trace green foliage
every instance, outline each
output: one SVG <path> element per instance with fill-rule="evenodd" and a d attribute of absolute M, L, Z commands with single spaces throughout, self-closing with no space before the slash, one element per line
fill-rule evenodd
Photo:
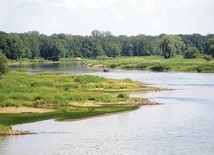
<path fill-rule="evenodd" d="M 73 119 L 87 118 L 88 117 L 103 115 L 109 113 L 113 113 L 126 111 L 138 109 L 140 107 L 138 106 L 129 105 L 117 104 L 109 104 L 107 105 L 103 104 L 103 105 L 91 107 L 84 107 L 78 106 L 64 107 L 54 110 L 56 111 L 45 113 L 28 113 L 20 115 L 21 114 L 0 114 L 0 131 L 7 131 L 11 130 L 10 124 L 11 125 L 32 122 L 50 119 L 56 119 L 60 121 L 64 120 Z"/>
<path fill-rule="evenodd" d="M 212 60 L 212 56 L 210 55 L 204 55 L 204 59 L 208 61 L 211 61 Z"/>
<path fill-rule="evenodd" d="M 87 75 L 83 75 L 85 76 L 77 76 L 74 81 L 77 82 L 81 83 L 82 84 L 94 83 L 103 82 L 105 79 L 102 77 Z"/>
<path fill-rule="evenodd" d="M 9 70 L 7 63 L 7 59 L 4 54 L 2 54 L 1 48 L 0 50 L 0 76 L 7 73 Z"/>
<path fill-rule="evenodd" d="M 130 37 L 123 35 L 117 37 L 111 34 L 111 32 L 102 32 L 97 30 L 93 30 L 91 36 L 75 36 L 63 34 L 54 34 L 50 36 L 43 35 L 36 31 L 31 31 L 23 34 L 19 34 L 0 32 L 0 50 L 5 54 L 8 59 L 12 59 L 16 61 L 23 61 L 23 58 L 31 59 L 35 59 L 42 58 L 42 61 L 47 60 L 57 61 L 61 59 L 69 59 L 77 57 L 84 58 L 88 58 L 100 60 L 103 60 L 111 58 L 115 58 L 121 56 L 144 56 L 161 55 L 165 58 L 171 58 L 177 55 L 183 55 L 184 51 L 192 47 L 195 47 L 199 50 L 200 54 L 205 54 L 210 55 L 214 58 L 214 37 L 212 34 L 205 36 L 199 34 L 185 35 L 166 35 L 162 34 L 158 36 L 154 36 L 140 35 Z"/>
<path fill-rule="evenodd" d="M 198 57 L 200 52 L 199 51 L 196 47 L 190 47 L 184 54 L 184 58 L 187 59 L 194 59 Z"/>
<path fill-rule="evenodd" d="M 179 56 L 169 59 L 165 59 L 159 56 L 151 56 L 147 57 L 124 57 L 116 58 L 112 60 L 99 61 L 93 62 L 90 61 L 85 64 L 89 63 L 92 66 L 102 66 L 109 67 L 113 65 L 117 68 L 121 68 L 128 69 L 126 68 L 133 69 L 142 69 L 146 70 L 165 71 L 184 71 L 191 72 L 195 71 L 206 72 L 214 72 L 214 62 L 213 60 L 207 61 L 203 58 L 191 59 L 184 59 L 183 56 Z M 116 66 L 114 65 L 117 64 Z"/>
<path fill-rule="evenodd" d="M 97 55 L 96 60 L 107 60 L 112 59 L 110 57 L 106 56 L 98 56 Z"/>
<path fill-rule="evenodd" d="M 128 99 L 130 97 L 126 94 L 121 93 L 116 96 L 117 98 Z"/>
<path fill-rule="evenodd" d="M 125 90 L 127 91 L 140 89 L 141 85 L 130 80 L 131 79 L 119 80 L 109 80 L 102 77 L 95 76 L 89 75 L 77 75 L 67 76 L 58 74 L 50 73 L 43 73 L 39 75 L 31 75 L 25 72 L 11 72 L 3 76 L 5 77 L 0 81 L 0 107 L 10 107 L 8 106 L 18 107 L 23 106 L 36 107 L 48 105 L 50 104 L 54 106 L 63 106 L 67 105 L 71 102 L 78 102 L 83 103 L 89 100 L 95 102 L 105 102 L 107 103 L 120 101 L 120 98 L 115 98 L 113 94 L 105 94 L 111 92 L 117 92 Z"/>
<path fill-rule="evenodd" d="M 182 52 L 184 45 L 183 41 L 182 40 L 179 36 L 173 35 L 165 35 L 164 37 L 163 35 L 162 41 L 160 45 L 160 46 L 162 50 L 162 56 L 167 59 L 170 58 L 175 57 L 177 53 L 178 54 L 182 53 Z"/>
<path fill-rule="evenodd" d="M 7 126 L 0 124 L 0 131 L 3 132 L 11 131 L 12 129 L 12 127 L 8 126 Z"/>

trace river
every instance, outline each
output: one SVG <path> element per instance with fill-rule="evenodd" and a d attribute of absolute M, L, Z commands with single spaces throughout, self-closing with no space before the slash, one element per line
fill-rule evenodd
<path fill-rule="evenodd" d="M 32 135 L 0 137 L 0 155 L 14 155 L 18 154 L 25 155 L 39 155 L 78 154 L 86 154 L 90 155 L 99 154 L 111 155 L 115 154 L 130 155 L 184 155 L 188 154 L 201 155 L 214 155 L 214 73 L 188 73 L 166 72 L 153 72 L 138 70 L 111 70 L 107 73 L 103 73 L 102 69 L 85 67 L 78 63 L 62 63 L 60 64 L 45 64 L 12 66 L 11 69 L 24 69 L 29 71 L 38 73 L 42 71 L 52 71 L 65 74 L 92 74 L 109 78 L 128 78 L 150 84 L 151 85 L 166 88 L 174 89 L 170 91 L 155 92 L 136 94 L 130 96 L 145 97 L 164 104 L 153 106 L 144 106 L 137 110 L 130 112 L 105 116 L 70 122 L 59 122 L 52 120 L 38 122 L 18 125 L 13 126 L 13 129 L 22 130 L 30 130 L 39 134 Z"/>

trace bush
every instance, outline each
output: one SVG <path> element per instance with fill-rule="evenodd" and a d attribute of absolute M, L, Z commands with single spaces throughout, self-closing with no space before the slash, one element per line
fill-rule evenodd
<path fill-rule="evenodd" d="M 53 83 L 51 82 L 42 81 L 38 82 L 35 82 L 31 84 L 31 87 L 37 87 L 44 86 L 49 87 L 53 87 Z"/>
<path fill-rule="evenodd" d="M 118 67 L 118 64 L 111 64 L 110 66 L 111 68 L 115 68 Z"/>
<path fill-rule="evenodd" d="M 130 97 L 126 94 L 121 93 L 117 95 L 117 98 L 128 99 Z"/>
<path fill-rule="evenodd" d="M 7 126 L 0 124 L 0 131 L 4 131 L 3 132 L 12 130 L 12 127 L 8 126 Z"/>
<path fill-rule="evenodd" d="M 212 56 L 210 55 L 204 55 L 204 59 L 208 61 L 211 61 L 212 60 Z"/>
<path fill-rule="evenodd" d="M 77 76 L 74 81 L 77 82 L 81 83 L 81 84 L 96 83 L 101 82 L 105 80 L 103 77 L 94 76 L 88 75 L 85 75 L 81 76 Z"/>
<path fill-rule="evenodd" d="M 184 54 L 184 58 L 187 59 L 194 59 L 198 57 L 200 53 L 198 49 L 195 47 L 190 47 Z"/>
<path fill-rule="evenodd" d="M 129 78 L 124 79 L 125 82 L 127 82 L 131 83 L 133 81 Z"/>
<path fill-rule="evenodd" d="M 112 59 L 110 57 L 106 56 L 98 56 L 97 55 L 96 60 L 107 60 Z"/>

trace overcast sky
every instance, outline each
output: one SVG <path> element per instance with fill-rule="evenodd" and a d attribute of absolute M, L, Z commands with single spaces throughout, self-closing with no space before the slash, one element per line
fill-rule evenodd
<path fill-rule="evenodd" d="M 168 34 L 186 34 L 199 33 L 204 35 L 209 34 L 214 34 L 214 0 L 0 0 L 0 30 L 8 33 L 13 32 L 21 33 L 35 30 L 47 35 L 50 35 L 54 33 L 61 33 L 77 35 L 90 35 L 92 30 L 109 31 L 115 35 L 128 35 L 128 36 L 141 34 L 152 35 L 158 35 L 163 33 Z"/>

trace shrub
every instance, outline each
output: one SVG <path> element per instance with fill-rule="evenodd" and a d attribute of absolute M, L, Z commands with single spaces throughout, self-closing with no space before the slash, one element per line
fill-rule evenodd
<path fill-rule="evenodd" d="M 23 69 L 18 69 L 17 72 L 27 72 L 27 70 Z"/>
<path fill-rule="evenodd" d="M 96 60 L 107 60 L 111 58 L 107 56 L 106 56 L 98 56 L 97 55 Z"/>
<path fill-rule="evenodd" d="M 129 78 L 124 79 L 125 82 L 131 82 L 133 81 Z"/>
<path fill-rule="evenodd" d="M 128 99 L 130 97 L 126 94 L 121 93 L 116 96 L 117 98 Z"/>
<path fill-rule="evenodd" d="M 38 87 L 42 86 L 53 87 L 53 83 L 51 82 L 41 81 L 39 82 L 35 82 L 30 85 L 33 87 Z"/>
<path fill-rule="evenodd" d="M 210 55 L 204 55 L 204 59 L 208 61 L 212 60 L 212 56 Z"/>
<path fill-rule="evenodd" d="M 112 68 L 115 68 L 119 65 L 117 64 L 110 64 L 111 69 Z"/>
<path fill-rule="evenodd" d="M 94 76 L 88 75 L 84 75 L 82 76 L 77 76 L 74 81 L 77 82 L 78 82 L 82 84 L 92 83 L 96 83 L 101 82 L 105 80 L 103 77 Z"/>
<path fill-rule="evenodd" d="M 198 49 L 195 47 L 190 47 L 184 54 L 184 58 L 187 59 L 194 59 L 198 57 L 200 53 Z"/>
<path fill-rule="evenodd" d="M 7 131 L 13 130 L 12 129 L 12 127 L 8 126 L 7 126 L 0 124 L 0 131 L 4 131 L 2 132 Z"/>

